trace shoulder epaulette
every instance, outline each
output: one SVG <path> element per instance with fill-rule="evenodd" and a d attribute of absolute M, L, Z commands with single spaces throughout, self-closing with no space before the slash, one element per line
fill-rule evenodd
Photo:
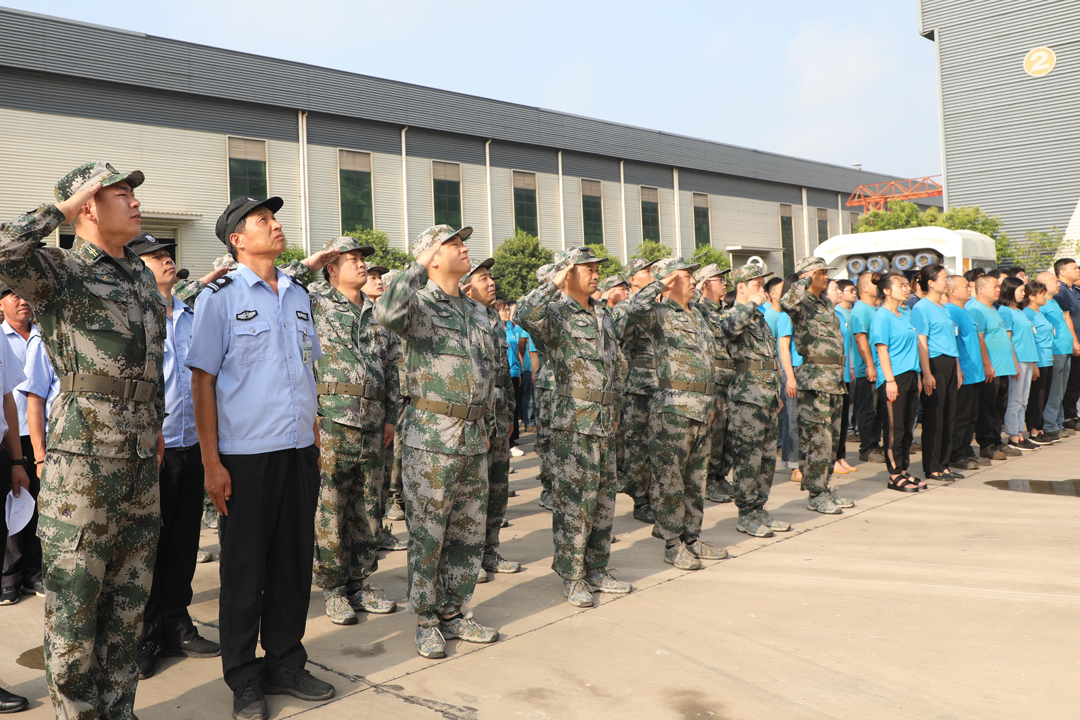
<path fill-rule="evenodd" d="M 227 275 L 226 275 L 207 284 L 207 288 L 214 292 L 216 292 L 230 284 L 234 280 Z"/>

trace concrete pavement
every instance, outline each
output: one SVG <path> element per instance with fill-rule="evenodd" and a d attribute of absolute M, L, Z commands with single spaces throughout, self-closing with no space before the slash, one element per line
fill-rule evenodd
<path fill-rule="evenodd" d="M 736 533 L 734 506 L 707 504 L 703 537 L 730 548 L 733 557 L 688 574 L 663 563 L 661 542 L 631 516 L 632 502 L 619 495 L 611 566 L 618 577 L 635 583 L 630 596 L 598 596 L 597 608 L 578 610 L 567 604 L 551 567 L 550 514 L 537 506 L 536 455 L 515 459 L 511 501 L 502 554 L 525 564 L 525 571 L 478 586 L 472 607 L 478 621 L 501 628 L 501 641 L 485 647 L 449 641 L 447 659 L 432 662 L 416 656 L 413 640 L 415 618 L 403 610 L 389 616 L 362 616 L 359 626 L 334 627 L 323 615 L 321 593 L 313 587 L 306 641 L 313 672 L 337 685 L 338 696 L 323 705 L 271 696 L 272 716 L 486 719 L 517 718 L 1080 718 L 1080 660 L 1073 649 L 1080 620 L 1080 501 L 1075 484 L 1022 483 L 1080 478 L 1080 437 L 974 472 L 955 484 L 912 495 L 887 491 L 883 465 L 860 464 L 858 473 L 837 476 L 835 484 L 859 506 L 836 517 L 809 512 L 798 486 L 777 474 L 769 507 L 776 517 L 793 523 L 794 531 L 764 540 Z M 220 678 L 219 660 L 164 659 L 156 676 L 139 684 L 137 707 L 142 719 L 229 717 L 232 696 Z M 33 700 L 25 718 L 52 717 L 40 661 L 42 600 L 27 597 L 17 606 L 0 608 L 0 684 Z M 198 566 L 192 612 L 204 635 L 216 639 L 217 563 Z M 373 581 L 400 602 L 405 592 L 405 552 L 385 556 Z M 998 485 L 1066 493 L 1044 494 L 997 489 Z M 214 533 L 204 531 L 204 548 L 216 552 Z"/>

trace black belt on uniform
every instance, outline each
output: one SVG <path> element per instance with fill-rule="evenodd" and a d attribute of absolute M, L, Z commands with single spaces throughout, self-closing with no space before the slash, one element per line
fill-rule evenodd
<path fill-rule="evenodd" d="M 616 395 L 614 392 L 597 391 L 578 387 L 563 385 L 559 385 L 556 389 L 557 395 L 598 403 L 604 405 L 610 405 L 614 403 Z"/>
<path fill-rule="evenodd" d="M 157 387 L 156 383 L 125 379 L 101 375 L 74 373 L 68 373 L 60 378 L 60 392 L 91 393 L 109 395 L 124 400 L 133 400 L 137 402 L 150 402 L 154 400 Z"/>
<path fill-rule="evenodd" d="M 479 406 L 458 405 L 416 397 L 412 397 L 411 406 L 421 410 L 454 418 L 472 421 L 480 419 L 484 415 L 485 407 Z"/>
<path fill-rule="evenodd" d="M 835 365 L 844 366 L 844 355 L 832 356 L 821 356 L 809 355 L 803 357 L 804 363 L 823 365 Z"/>
<path fill-rule="evenodd" d="M 334 382 L 328 383 L 317 383 L 316 388 L 318 395 L 346 395 L 363 397 L 363 398 L 380 401 L 385 399 L 386 395 L 385 390 L 373 385 L 364 385 Z"/>
<path fill-rule="evenodd" d="M 776 369 L 775 362 L 751 361 L 747 361 L 736 364 L 735 368 L 736 372 L 741 373 L 749 371 L 774 370 Z"/>
<path fill-rule="evenodd" d="M 655 369 L 654 361 L 650 360 L 632 360 L 627 362 L 630 368 L 640 368 Z"/>
<path fill-rule="evenodd" d="M 683 391 L 688 391 L 707 394 L 708 395 L 714 395 L 716 391 L 716 387 L 715 383 L 686 382 L 682 381 L 660 380 L 658 384 L 662 388 Z"/>
<path fill-rule="evenodd" d="M 715 360 L 714 364 L 717 369 L 735 369 L 736 366 L 734 362 L 727 360 Z"/>

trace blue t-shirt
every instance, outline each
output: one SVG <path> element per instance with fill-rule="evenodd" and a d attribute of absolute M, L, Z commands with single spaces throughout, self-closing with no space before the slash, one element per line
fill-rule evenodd
<path fill-rule="evenodd" d="M 963 385 L 981 383 L 985 381 L 985 372 L 978 335 L 978 330 L 972 317 L 963 307 L 951 302 L 946 305 L 946 309 L 957 328 L 956 338 L 960 368 L 963 375 Z"/>
<path fill-rule="evenodd" d="M 1031 321 L 1021 310 L 1003 305 L 997 310 L 1002 318 L 1006 330 L 1010 332 L 1012 341 L 1018 362 L 1037 362 L 1039 358 L 1035 340 L 1035 332 Z"/>
<path fill-rule="evenodd" d="M 977 300 L 973 299 L 966 303 L 965 310 L 970 314 L 983 338 L 996 377 L 1014 376 L 1017 372 L 1014 360 L 1013 347 L 999 313 L 993 308 L 988 307 Z"/>
<path fill-rule="evenodd" d="M 517 352 L 518 348 L 517 335 L 515 329 L 516 326 L 511 322 L 507 322 L 505 326 L 505 334 L 508 347 L 507 351 L 509 364 L 512 377 L 520 377 L 521 373 L 521 362 Z"/>
<path fill-rule="evenodd" d="M 870 344 L 871 356 L 876 358 L 876 349 L 870 339 L 870 328 L 877 308 L 860 300 L 853 304 L 851 312 L 851 324 L 854 378 L 862 378 L 866 376 L 866 364 L 858 350 L 854 335 L 862 333 L 867 335 L 867 340 Z"/>
<path fill-rule="evenodd" d="M 907 315 L 903 313 L 896 314 L 882 307 L 875 315 L 871 328 L 871 342 L 875 345 L 885 345 L 888 351 L 893 378 L 909 371 L 918 371 L 920 367 L 917 345 L 917 334 Z M 880 358 L 875 354 L 875 368 L 877 372 L 876 387 L 882 386 L 886 379 L 881 367 Z"/>
<path fill-rule="evenodd" d="M 851 317 L 851 310 L 838 305 L 834 309 L 839 318 L 844 341 L 845 364 L 844 373 L 844 382 L 851 382 L 852 346 Z"/>
<path fill-rule="evenodd" d="M 1033 325 L 1037 355 L 1037 367 L 1053 367 L 1053 359 L 1054 329 L 1044 315 L 1029 306 L 1024 309 L 1023 313 Z"/>
<path fill-rule="evenodd" d="M 789 316 L 784 312 L 776 310 L 767 305 L 763 311 L 767 323 L 772 331 L 777 343 L 777 357 L 780 358 L 780 337 L 791 337 L 793 333 L 793 327 Z M 793 340 L 790 342 L 790 348 L 793 368 L 801 366 L 803 359 L 797 350 Z"/>
<path fill-rule="evenodd" d="M 1048 302 L 1039 310 L 1049 322 L 1054 330 L 1054 338 L 1052 346 L 1054 355 L 1072 355 L 1072 335 L 1069 329 L 1060 305 L 1055 302 Z"/>
<path fill-rule="evenodd" d="M 925 335 L 928 339 L 929 358 L 941 356 L 958 357 L 956 338 L 958 331 L 956 326 L 947 310 L 938 304 L 924 298 L 916 303 L 911 312 L 911 321 L 918 335 Z"/>

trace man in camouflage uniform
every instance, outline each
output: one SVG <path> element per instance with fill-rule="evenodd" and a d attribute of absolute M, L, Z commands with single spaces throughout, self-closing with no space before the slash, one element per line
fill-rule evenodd
<path fill-rule="evenodd" d="M 775 339 L 759 308 L 769 301 L 762 282 L 772 273 L 765 273 L 759 265 L 748 264 L 732 271 L 730 280 L 737 288 L 733 307 L 720 318 L 719 326 L 735 365 L 735 375 L 728 388 L 728 445 L 733 469 L 732 482 L 734 500 L 739 512 L 736 529 L 755 537 L 771 537 L 774 531 L 790 531 L 790 525 L 772 518 L 764 508 L 769 496 L 776 463 L 776 447 L 779 430 L 780 391 Z"/>
<path fill-rule="evenodd" d="M 629 283 L 622 274 L 616 274 L 605 279 L 598 287 L 601 294 L 600 299 L 606 303 L 609 308 L 614 308 L 629 296 Z"/>
<path fill-rule="evenodd" d="M 551 460 L 548 453 L 550 448 L 552 399 L 555 383 L 547 357 L 547 353 L 540 339 L 533 337 L 533 341 L 540 351 L 543 360 L 540 369 L 535 373 L 534 383 L 536 398 L 537 428 L 534 449 L 540 461 L 539 479 L 541 486 L 540 506 L 550 511 L 554 510 L 552 487 Z M 554 277 L 554 264 L 547 264 L 537 269 L 537 278 L 541 286 Z M 538 287 L 524 297 L 540 291 Z"/>
<path fill-rule="evenodd" d="M 727 390 L 734 376 L 734 364 L 720 329 L 720 319 L 726 311 L 720 304 L 726 292 L 726 276 L 729 270 L 722 270 L 714 263 L 699 269 L 694 276 L 698 289 L 695 307 L 702 315 L 714 337 L 715 360 L 717 389 L 714 420 L 710 426 L 711 446 L 705 490 L 705 498 L 713 502 L 721 503 L 730 502 L 733 490 L 726 479 L 730 466 L 730 455 L 726 451 L 726 436 L 728 423 Z"/>
<path fill-rule="evenodd" d="M 509 495 L 510 455 L 509 439 L 515 408 L 515 396 L 508 363 L 504 361 L 508 356 L 504 322 L 493 308 L 496 292 L 495 282 L 490 270 L 495 261 L 490 258 L 479 263 L 471 261 L 471 271 L 462 277 L 458 283 L 467 296 L 487 309 L 496 350 L 492 362 L 495 378 L 494 382 L 496 391 L 492 417 L 487 420 L 490 446 L 488 454 L 488 492 L 486 538 L 478 582 L 488 582 L 487 572 L 500 573 L 517 573 L 520 569 L 520 563 L 504 559 L 498 552 L 500 532 L 505 518 Z"/>
<path fill-rule="evenodd" d="M 552 567 L 563 579 L 564 592 L 572 605 L 583 608 L 593 605 L 592 592 L 628 593 L 633 589 L 629 583 L 616 580 L 608 571 L 615 496 L 615 457 L 613 441 L 617 429 L 618 405 L 621 399 L 621 358 L 607 306 L 590 297 L 598 284 L 598 267 L 605 259 L 594 256 L 589 248 L 573 248 L 556 254 L 555 277 L 519 302 L 515 320 L 540 342 L 556 383 L 551 409 L 551 438 L 548 453 L 552 465 L 554 504 L 553 523 L 554 555 Z"/>
<path fill-rule="evenodd" d="M 376 318 L 385 327 L 401 336 L 409 401 L 402 423 L 403 444 L 402 481 L 409 532 L 408 557 L 408 594 L 410 610 L 418 615 L 416 641 L 419 654 L 430 658 L 445 657 L 445 638 L 459 638 L 469 642 L 490 643 L 498 639 L 498 632 L 462 615 L 461 609 L 470 600 L 479 574 L 485 541 L 488 488 L 487 454 L 489 447 L 486 419 L 493 414 L 495 346 L 487 310 L 459 292 L 458 280 L 472 269 L 464 242 L 472 233 L 471 226 L 456 230 L 447 225 L 436 225 L 421 233 L 412 244 L 415 261 L 389 284 L 375 309 Z"/>
<path fill-rule="evenodd" d="M 648 436 L 650 401 L 657 391 L 657 385 L 653 341 L 649 333 L 643 332 L 628 318 L 626 310 L 636 293 L 654 281 L 651 272 L 654 261 L 634 257 L 628 264 L 626 271 L 631 291 L 630 297 L 615 307 L 613 313 L 615 328 L 628 369 L 623 385 L 625 396 L 621 411 L 617 441 L 618 486 L 620 491 L 634 498 L 633 518 L 650 524 L 656 521 L 655 509 L 650 506 L 651 463 L 649 446 L 640 440 Z"/>
<path fill-rule="evenodd" d="M 846 387 L 844 380 L 844 338 L 832 302 L 823 296 L 828 284 L 828 268 L 823 258 L 810 256 L 800 261 L 794 269 L 801 276 L 781 299 L 781 306 L 791 319 L 793 330 L 793 341 L 804 358 L 804 363 L 795 370 L 798 388 L 797 411 L 800 445 L 805 457 L 801 487 L 809 493 L 807 508 L 826 514 L 838 514 L 845 508 L 854 507 L 854 501 L 838 497 L 829 486 L 839 439 L 841 414 Z"/>
<path fill-rule="evenodd" d="M 384 503 L 384 519 L 392 521 L 406 520 L 403 506 L 401 476 L 402 445 L 401 438 L 401 424 L 408 401 L 407 395 L 402 394 L 395 426 L 395 434 L 391 450 L 387 452 L 384 460 L 388 480 L 386 497 Z M 398 359 L 399 386 L 401 394 L 405 392 L 404 367 L 404 359 L 400 351 L 400 338 L 395 334 L 391 334 L 399 348 L 397 355 Z M 399 274 L 400 270 L 392 269 L 384 273 L 381 279 L 383 291 L 392 279 Z"/>
<path fill-rule="evenodd" d="M 66 174 L 55 187 L 56 202 L 0 226 L 0 279 L 34 307 L 49 357 L 61 381 L 61 394 L 53 408 L 38 502 L 46 594 L 44 654 L 51 697 L 57 718 L 132 718 L 137 683 L 136 650 L 150 588 L 160 523 L 158 467 L 164 448 L 161 429 L 165 411 L 163 376 L 165 313 L 153 274 L 125 244 L 140 233 L 139 203 L 133 192 L 145 180 L 142 172 L 121 173 L 105 162 L 89 162 Z M 40 245 L 63 221 L 73 222 L 77 236 L 71 251 Z"/>
<path fill-rule="evenodd" d="M 651 459 L 651 504 L 657 516 L 652 535 L 665 541 L 664 561 L 684 570 L 701 569 L 700 559 L 717 560 L 728 557 L 726 551 L 700 539 L 703 514 L 702 490 L 706 480 L 711 442 L 709 427 L 714 415 L 716 390 L 714 338 L 703 317 L 689 304 L 696 286 L 691 273 L 700 267 L 677 257 L 661 259 L 651 267 L 655 281 L 636 292 L 626 310 L 627 318 L 644 334 L 651 337 L 659 388 L 650 403 L 648 436 Z"/>

